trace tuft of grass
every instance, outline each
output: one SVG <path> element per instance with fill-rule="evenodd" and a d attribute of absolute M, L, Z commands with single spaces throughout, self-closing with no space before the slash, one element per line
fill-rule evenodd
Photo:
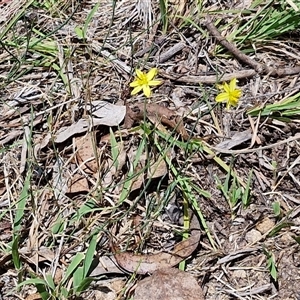
<path fill-rule="evenodd" d="M 234 33 L 234 40 L 240 45 L 246 44 L 247 42 L 254 43 L 273 40 L 289 32 L 292 32 L 300 28 L 299 21 L 299 13 L 288 5 L 287 1 L 276 1 L 271 0 L 267 1 L 263 0 L 253 2 L 249 9 L 251 13 L 251 18 L 246 18 L 247 21 L 242 23 L 240 27 Z M 257 12 L 253 15 L 253 10 Z M 300 4 L 298 3 L 298 8 L 300 8 Z"/>
<path fill-rule="evenodd" d="M 275 257 L 273 253 L 269 251 L 268 251 L 266 247 L 263 247 L 263 251 L 266 257 L 267 261 L 267 267 L 270 274 L 272 278 L 275 282 L 277 282 L 278 276 L 278 272 L 277 270 Z"/>
<path fill-rule="evenodd" d="M 44 278 L 42 279 L 32 274 L 33 278 L 25 280 L 18 284 L 18 288 L 22 287 L 22 286 L 31 284 L 35 286 L 39 292 L 40 295 L 43 300 L 56 299 L 69 299 L 75 296 L 77 297 L 90 286 L 91 282 L 95 279 L 88 277 L 88 276 L 93 260 L 97 244 L 97 235 L 93 235 L 89 241 L 89 245 L 86 253 L 78 252 L 73 258 L 68 266 L 62 279 L 58 284 L 55 283 L 52 274 L 44 274 Z"/>
<path fill-rule="evenodd" d="M 87 16 L 83 27 L 81 26 L 76 26 L 74 30 L 77 35 L 79 39 L 81 39 L 85 40 L 87 36 L 87 32 L 89 25 L 98 9 L 100 5 L 100 2 L 99 2 L 94 5 L 94 6 Z"/>
<path fill-rule="evenodd" d="M 285 122 L 291 122 L 292 120 L 299 119 L 300 117 L 300 93 L 295 94 L 295 95 L 271 104 L 261 105 L 254 107 L 247 111 L 247 114 L 251 116 L 261 116 L 279 120 Z"/>
<path fill-rule="evenodd" d="M 232 213 L 232 217 L 234 217 L 234 214 L 240 203 L 242 203 L 244 208 L 248 207 L 250 205 L 251 195 L 250 190 L 251 192 L 251 187 L 253 171 L 251 170 L 250 174 L 248 178 L 247 183 L 245 187 L 241 186 L 239 182 L 237 181 L 237 177 L 235 176 L 232 177 L 232 167 L 230 167 L 230 171 L 227 174 L 224 183 L 221 183 L 221 182 L 216 176 L 217 186 L 221 191 L 223 195 L 227 201 L 229 205 L 230 209 Z"/>
<path fill-rule="evenodd" d="M 64 21 L 50 32 L 44 33 L 42 28 L 38 28 L 34 25 L 34 21 L 29 19 L 24 18 L 26 11 L 30 6 L 34 7 L 36 5 L 35 1 L 29 1 L 8 24 L 0 34 L 0 44 L 7 55 L 7 59 L 12 62 L 10 71 L 5 80 L 6 84 L 14 81 L 38 68 L 47 68 L 50 70 L 54 70 L 62 80 L 70 93 L 69 81 L 64 70 L 65 66 L 60 64 L 59 55 L 61 55 L 59 50 L 59 44 L 55 36 L 56 33 L 71 20 L 79 5 L 78 4 L 73 13 Z M 23 22 L 27 28 L 26 34 L 22 35 L 19 34 L 18 22 Z M 65 59 L 69 59 L 71 51 L 70 48 L 65 45 L 61 48 L 62 49 Z"/>

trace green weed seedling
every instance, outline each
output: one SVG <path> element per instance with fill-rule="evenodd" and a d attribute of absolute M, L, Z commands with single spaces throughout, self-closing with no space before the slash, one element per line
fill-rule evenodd
<path fill-rule="evenodd" d="M 87 33 L 88 27 L 98 9 L 100 5 L 100 2 L 98 2 L 93 8 L 88 15 L 83 27 L 79 26 L 76 26 L 75 28 L 75 32 L 79 39 L 81 39 L 85 40 L 87 36 Z"/>
<path fill-rule="evenodd" d="M 223 195 L 226 199 L 228 203 L 232 213 L 232 217 L 234 218 L 235 214 L 234 214 L 239 205 L 239 203 L 242 203 L 244 208 L 248 207 L 250 205 L 251 195 L 251 189 L 252 177 L 253 171 L 251 170 L 249 178 L 248 178 L 246 186 L 244 188 L 238 181 L 236 176 L 235 175 L 232 179 L 231 169 L 230 167 L 230 171 L 227 174 L 225 181 L 222 183 L 219 178 L 215 177 L 217 182 L 217 186 L 221 191 Z"/>
<path fill-rule="evenodd" d="M 287 215 L 283 217 L 283 214 L 281 210 L 280 203 L 278 202 L 274 202 L 272 205 L 273 211 L 278 222 L 270 232 L 269 231 L 268 237 L 273 237 L 277 235 L 282 229 L 287 228 L 288 228 L 294 225 L 294 223 L 288 220 L 291 211 L 287 213 Z"/>
<path fill-rule="evenodd" d="M 88 277 L 88 273 L 92 264 L 94 254 L 96 249 L 97 241 L 97 237 L 98 236 L 94 235 L 89 242 L 89 246 L 86 253 L 77 253 L 72 260 L 59 284 L 55 284 L 52 274 L 44 274 L 44 279 L 36 277 L 26 280 L 20 283 L 17 288 L 30 284 L 35 285 L 40 295 L 43 300 L 52 300 L 60 299 L 58 300 L 70 299 L 70 297 L 74 296 L 78 297 L 82 292 L 88 288 L 93 280 L 94 278 Z"/>
<path fill-rule="evenodd" d="M 277 271 L 275 257 L 273 253 L 268 251 L 265 247 L 264 245 L 263 247 L 263 251 L 266 256 L 267 260 L 267 267 L 273 280 L 276 282 L 278 278 L 278 273 Z"/>
<path fill-rule="evenodd" d="M 276 225 L 268 235 L 268 237 L 273 237 L 279 233 L 283 228 L 288 228 L 294 225 L 294 223 L 292 222 L 287 221 L 286 218 L 284 218 L 277 224 Z"/>
<path fill-rule="evenodd" d="M 280 203 L 276 201 L 276 202 L 273 203 L 272 206 L 274 214 L 277 218 L 280 218 L 281 214 L 281 212 Z"/>

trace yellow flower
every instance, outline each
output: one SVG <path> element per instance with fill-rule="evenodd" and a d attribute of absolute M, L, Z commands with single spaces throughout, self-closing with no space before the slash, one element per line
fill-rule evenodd
<path fill-rule="evenodd" d="M 157 68 L 153 68 L 147 73 L 145 73 L 138 69 L 136 69 L 136 77 L 134 81 L 130 83 L 130 87 L 134 88 L 131 93 L 131 95 L 134 95 L 138 93 L 142 90 L 146 97 L 150 97 L 151 93 L 150 86 L 155 86 L 159 85 L 163 82 L 159 80 L 153 80 L 153 78 L 157 75 L 158 71 Z"/>
<path fill-rule="evenodd" d="M 215 102 L 226 102 L 226 108 L 229 109 L 231 105 L 232 106 L 237 106 L 240 96 L 241 98 L 242 91 L 236 87 L 236 82 L 237 82 L 236 78 L 233 78 L 230 82 L 229 84 L 225 83 L 221 85 L 217 85 L 217 86 L 222 92 L 216 96 L 215 100 L 217 101 Z"/>

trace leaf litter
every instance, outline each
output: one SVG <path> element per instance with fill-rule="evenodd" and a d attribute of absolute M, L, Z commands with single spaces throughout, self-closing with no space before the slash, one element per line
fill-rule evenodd
<path fill-rule="evenodd" d="M 219 24 L 214 21 L 224 16 L 217 13 L 210 20 L 198 16 L 197 7 L 182 1 L 177 11 L 175 5 L 169 5 L 169 15 L 183 15 L 164 24 L 168 34 L 156 22 L 160 14 L 157 3 L 123 1 L 113 6 L 111 1 L 101 1 L 100 7 L 91 20 L 84 41 L 73 28 L 84 23 L 95 4 L 90 1 L 81 4 L 76 9 L 67 2 L 49 15 L 46 6 L 29 3 L 34 15 L 25 10 L 25 15 L 2 36 L 8 51 L 3 48 L 0 54 L 2 79 L 0 133 L 2 166 L 0 180 L 2 217 L 0 221 L 2 258 L 1 293 L 8 299 L 16 299 L 10 294 L 17 276 L 9 272 L 12 265 L 7 246 L 11 241 L 13 216 L 26 174 L 31 166 L 33 173 L 30 184 L 31 201 L 27 201 L 19 248 L 23 264 L 30 269 L 25 275 L 57 274 L 56 285 L 78 252 L 85 253 L 91 235 L 97 231 L 98 244 L 91 276 L 105 275 L 113 283 L 113 274 L 117 273 L 127 279 L 133 273 L 137 285 L 135 296 L 140 298 L 140 274 L 152 274 L 144 284 L 161 291 L 172 276 L 181 293 L 181 297 L 185 296 L 180 273 L 171 268 L 187 258 L 186 274 L 193 274 L 195 288 L 202 286 L 206 299 L 259 298 L 297 299 L 298 255 L 299 244 L 292 238 L 299 236 L 299 163 L 299 122 L 289 110 L 271 117 L 269 113 L 283 97 L 298 95 L 298 46 L 293 31 L 289 41 L 282 39 L 255 44 L 255 56 L 242 55 L 239 47 L 254 45 L 226 43 L 220 33 L 228 38 L 236 26 L 233 15 L 225 11 L 235 7 L 233 3 L 202 3 L 206 11 L 223 11 L 227 15 L 229 27 L 221 20 Z M 213 249 L 203 223 L 199 232 L 199 219 L 192 220 L 190 237 L 182 242 L 170 227 L 180 231 L 177 214 L 166 215 L 165 209 L 170 203 L 171 194 L 176 194 L 176 209 L 181 215 L 183 190 L 172 166 L 180 170 L 181 180 L 188 178 L 192 186 L 197 188 L 195 198 L 214 238 L 217 250 Z M 233 215 L 224 196 L 218 188 L 217 179 L 224 184 L 226 175 L 212 157 L 220 158 L 246 182 L 253 168 L 252 198 L 248 208 L 238 204 Z M 129 98 L 129 83 L 133 77 L 135 67 L 141 65 L 147 70 L 157 66 L 164 83 L 156 89 L 148 102 L 141 97 Z M 236 109 L 226 112 L 213 102 L 217 92 L 213 84 L 237 78 L 244 94 Z M 12 18 L 24 10 L 18 0 L 1 4 L 1 32 Z M 39 31 L 48 34 L 46 43 L 23 49 L 26 43 L 13 39 L 31 26 L 37 27 L 31 45 L 41 38 Z M 274 256 L 279 274 L 277 282 L 270 282 L 264 248 Z M 192 138 L 203 140 L 215 153 L 208 155 L 201 152 L 201 146 L 191 153 L 189 147 L 181 147 Z M 131 298 L 132 286 L 124 280 L 122 288 L 112 295 L 116 298 Z M 100 296 L 95 291 L 104 281 L 100 279 L 82 295 L 92 300 Z M 33 287 L 23 287 L 17 295 L 26 299 L 38 296 Z M 58 45 L 49 60 L 39 46 Z M 177 138 L 175 144 L 165 144 L 155 131 Z M 280 214 L 273 215 L 272 202 L 280 203 Z M 168 148 L 163 154 L 155 147 L 157 143 Z M 209 192 L 213 197 L 202 197 L 201 190 Z M 288 124 L 280 118 L 284 114 L 290 119 Z M 254 114 L 251 118 L 245 114 L 250 109 Z M 292 102 L 297 110 L 297 96 Z M 217 41 L 229 50 L 221 49 Z M 181 89 L 180 93 L 174 94 L 174 89 Z M 165 299 L 172 294 L 165 291 Z"/>

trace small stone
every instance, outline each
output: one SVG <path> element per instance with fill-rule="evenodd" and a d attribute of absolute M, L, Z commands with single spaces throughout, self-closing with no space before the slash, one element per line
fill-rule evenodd
<path fill-rule="evenodd" d="M 247 275 L 246 271 L 241 269 L 242 270 L 234 270 L 232 274 L 233 278 L 246 278 L 247 276 Z"/>
<path fill-rule="evenodd" d="M 258 230 L 253 229 L 251 230 L 250 231 L 246 233 L 245 238 L 248 243 L 254 243 L 260 239 L 262 235 Z"/>
<path fill-rule="evenodd" d="M 295 240 L 291 237 L 290 233 L 286 232 L 287 233 L 283 233 L 280 237 L 280 242 L 287 246 L 289 245 L 293 245 L 295 242 Z"/>
<path fill-rule="evenodd" d="M 108 293 L 101 291 L 96 290 L 94 293 L 94 296 L 96 300 L 115 300 L 116 298 L 116 294 L 113 292 L 108 292 Z"/>
<path fill-rule="evenodd" d="M 260 231 L 263 235 L 264 234 L 273 228 L 274 228 L 275 224 L 275 222 L 269 218 L 267 217 L 265 218 L 264 218 L 261 222 L 256 225 L 256 229 Z"/>

